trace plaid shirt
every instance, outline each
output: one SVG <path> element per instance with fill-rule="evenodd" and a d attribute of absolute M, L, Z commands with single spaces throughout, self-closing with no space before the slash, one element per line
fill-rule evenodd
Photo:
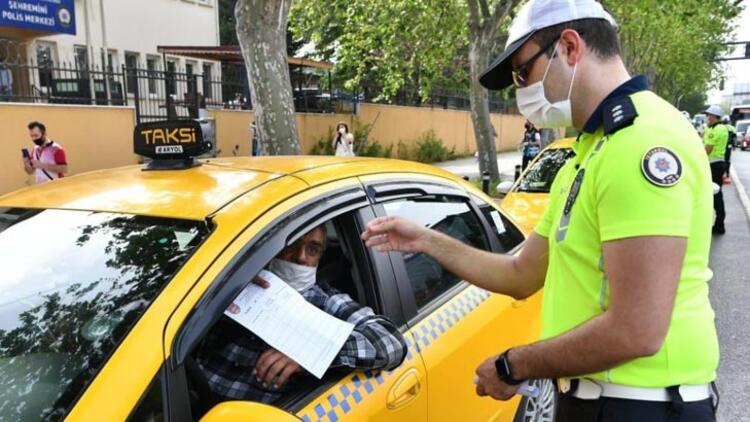
<path fill-rule="evenodd" d="M 257 382 L 253 373 L 257 359 L 270 346 L 245 328 L 224 316 L 207 337 L 199 351 L 197 361 L 206 375 L 208 383 L 213 392 L 225 400 L 242 400 L 271 403 L 289 392 L 296 391 L 300 386 L 315 380 L 313 376 L 305 371 L 295 374 L 280 389 L 265 388 Z M 374 314 L 371 308 L 362 306 L 349 296 L 330 287 L 317 284 L 301 293 L 307 301 L 329 314 L 355 325 L 353 330 L 329 368 L 345 368 L 363 370 L 379 369 L 390 370 L 400 365 L 405 358 L 407 349 L 404 338 L 396 327 L 387 318 Z"/>

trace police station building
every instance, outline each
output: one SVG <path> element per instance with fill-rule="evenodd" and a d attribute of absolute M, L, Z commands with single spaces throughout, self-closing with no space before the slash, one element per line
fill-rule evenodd
<path fill-rule="evenodd" d="M 127 84 L 129 78 L 132 83 L 134 78 L 125 74 L 124 68 L 136 68 L 157 72 L 170 71 L 206 75 L 216 77 L 220 71 L 219 62 L 166 55 L 158 52 L 157 45 L 219 46 L 218 15 L 218 0 L 0 0 L 0 101 L 29 102 L 66 102 L 79 97 L 95 99 L 97 105 L 121 105 L 128 102 L 126 96 L 133 97 L 137 88 Z"/>

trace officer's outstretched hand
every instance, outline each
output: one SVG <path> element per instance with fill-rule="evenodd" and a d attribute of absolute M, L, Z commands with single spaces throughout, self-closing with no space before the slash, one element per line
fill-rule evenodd
<path fill-rule="evenodd" d="M 366 243 L 367 247 L 372 247 L 381 252 L 399 251 L 402 252 L 422 252 L 422 246 L 429 235 L 430 231 L 416 223 L 399 217 L 381 217 L 370 222 L 361 237 Z"/>

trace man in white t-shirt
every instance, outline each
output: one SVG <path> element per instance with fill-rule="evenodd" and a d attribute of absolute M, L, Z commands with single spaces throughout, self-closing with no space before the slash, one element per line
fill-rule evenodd
<path fill-rule="evenodd" d="M 64 148 L 46 136 L 46 126 L 42 123 L 35 121 L 28 124 L 28 127 L 30 136 L 35 145 L 28 158 L 24 157 L 23 162 L 25 171 L 28 175 L 36 173 L 35 183 L 38 184 L 61 178 L 68 172 L 68 167 Z"/>

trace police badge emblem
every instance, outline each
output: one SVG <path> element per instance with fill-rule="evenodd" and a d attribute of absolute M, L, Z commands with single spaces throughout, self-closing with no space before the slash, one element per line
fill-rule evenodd
<path fill-rule="evenodd" d="M 668 187 L 673 186 L 678 183 L 682 174 L 682 165 L 680 159 L 674 152 L 667 148 L 663 147 L 655 147 L 648 151 L 644 156 L 642 162 L 642 171 L 645 178 L 651 183 L 660 187 Z"/>

